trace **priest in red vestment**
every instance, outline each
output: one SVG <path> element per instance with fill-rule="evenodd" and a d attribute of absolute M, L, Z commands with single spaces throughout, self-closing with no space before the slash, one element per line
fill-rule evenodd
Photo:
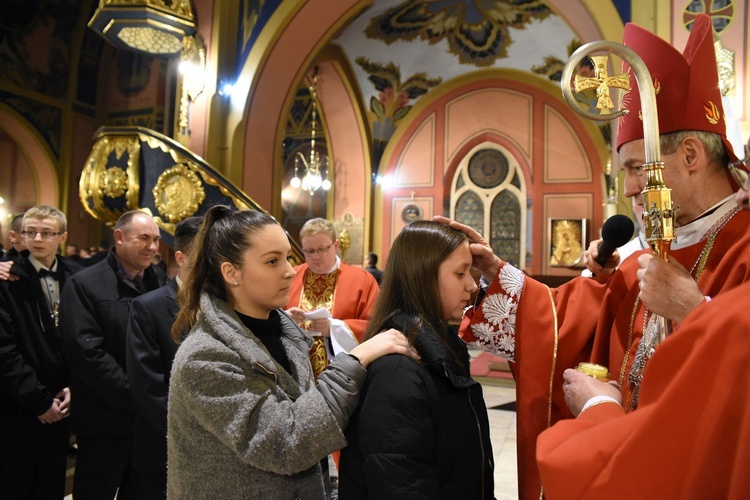
<path fill-rule="evenodd" d="M 537 444 L 537 458 L 545 494 L 549 498 L 637 498 L 646 496 L 656 498 L 750 498 L 750 476 L 747 469 L 750 457 L 750 318 L 746 307 L 750 304 L 750 281 L 702 304 L 686 317 L 678 329 L 660 344 L 645 368 L 637 411 L 626 413 L 620 405 L 605 398 L 589 403 L 603 393 L 600 383 L 574 370 L 566 370 L 564 391 L 570 406 L 577 418 L 559 422 L 541 434 Z M 737 195 L 738 204 L 747 206 L 749 183 Z M 648 276 L 649 259 L 641 257 L 642 277 Z"/>
<path fill-rule="evenodd" d="M 498 259 L 480 235 L 467 226 L 439 218 L 468 233 L 476 266 L 487 283 L 478 303 L 466 313 L 461 329 L 463 338 L 471 344 L 510 359 L 517 387 L 517 422 L 519 494 L 522 498 L 539 498 L 542 491 L 535 453 L 538 435 L 556 422 L 573 417 L 564 399 L 562 372 L 584 361 L 607 366 L 613 380 L 620 388 L 618 396 L 625 401 L 639 383 L 630 384 L 631 370 L 645 328 L 650 325 L 654 314 L 644 307 L 637 275 L 639 251 L 626 259 L 614 273 L 592 279 L 579 277 L 554 290 L 526 276 L 523 272 Z M 625 43 L 643 58 L 659 91 L 656 96 L 659 119 L 661 158 L 665 165 L 663 176 L 678 209 L 670 261 L 659 267 L 666 281 L 680 286 L 660 295 L 649 307 L 678 325 L 698 305 L 748 281 L 750 270 L 750 213 L 739 211 L 734 201 L 735 185 L 726 164 L 737 160 L 726 137 L 710 17 L 700 14 L 693 25 L 691 35 L 683 54 L 656 36 L 632 24 L 625 25 Z M 642 206 L 641 192 L 646 184 L 643 134 L 638 93 L 633 89 L 622 101 L 630 113 L 621 119 L 616 145 L 626 174 L 625 193 Z M 637 89 L 634 76 L 630 72 L 631 88 Z M 659 283 L 649 282 L 656 289 Z"/>
<path fill-rule="evenodd" d="M 331 328 L 339 328 L 338 334 L 348 334 L 354 343 L 362 341 L 366 326 L 379 291 L 377 283 L 371 274 L 362 269 L 351 266 L 341 261 L 337 254 L 339 245 L 333 224 L 325 219 L 315 218 L 305 223 L 300 232 L 300 239 L 306 262 L 295 268 L 297 273 L 292 282 L 289 301 L 286 308 L 291 317 L 309 331 L 319 333 L 311 352 L 311 360 L 316 375 L 324 369 L 327 364 L 325 353 L 333 348 L 330 342 Z M 328 311 L 330 318 L 306 320 L 304 314 L 322 308 Z"/>

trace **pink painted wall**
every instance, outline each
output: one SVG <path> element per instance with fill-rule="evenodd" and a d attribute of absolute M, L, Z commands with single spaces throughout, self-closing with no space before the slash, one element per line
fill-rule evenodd
<path fill-rule="evenodd" d="M 49 204 L 58 207 L 59 199 L 57 190 L 58 184 L 58 176 L 55 165 L 52 160 L 53 156 L 40 136 L 26 121 L 10 109 L 0 105 L 0 127 L 17 147 L 17 156 L 19 163 L 15 167 L 25 170 L 28 175 L 21 174 L 18 182 L 22 183 L 16 187 L 21 190 L 23 202 L 33 201 L 31 205 L 39 204 Z M 16 207 L 25 209 L 30 207 Z M 30 182 L 34 183 L 33 188 Z M 30 198 L 33 192 L 33 199 Z"/>
<path fill-rule="evenodd" d="M 194 12 L 198 26 L 198 32 L 204 43 L 207 56 L 206 65 L 206 87 L 201 95 L 191 103 L 190 114 L 191 133 L 188 148 L 201 157 L 206 157 L 206 141 L 208 118 L 210 103 L 210 96 L 214 94 L 215 90 L 216 73 L 214 69 L 214 61 L 210 58 L 218 56 L 212 52 L 212 42 L 214 19 L 213 13 L 214 9 L 214 1 L 204 1 L 193 1 Z"/>
<path fill-rule="evenodd" d="M 369 187 L 368 170 L 368 149 L 361 132 L 362 123 L 357 114 L 357 104 L 352 100 L 352 96 L 347 90 L 345 82 L 332 62 L 319 64 L 318 95 L 327 130 L 329 157 L 335 164 L 333 217 L 337 219 L 349 212 L 357 218 L 364 218 L 366 214 L 366 191 Z"/>
<path fill-rule="evenodd" d="M 275 179 L 274 166 L 281 153 L 276 124 L 286 123 L 285 108 L 288 98 L 293 92 L 299 79 L 311 62 L 315 49 L 334 34 L 330 29 L 352 15 L 349 10 L 362 3 L 356 0 L 318 0 L 306 2 L 280 31 L 279 35 L 262 66 L 254 76 L 250 95 L 245 106 L 245 120 L 244 129 L 240 131 L 244 138 L 242 189 L 261 205 L 269 209 L 274 208 L 274 189 L 279 189 L 281 179 Z"/>
<path fill-rule="evenodd" d="M 449 199 L 453 176 L 462 158 L 474 147 L 488 141 L 504 146 L 517 159 L 524 175 L 528 198 L 532 200 L 532 233 L 526 236 L 531 239 L 531 274 L 572 274 L 576 272 L 561 268 L 549 268 L 544 250 L 548 245 L 546 231 L 548 218 L 586 218 L 593 227 L 599 227 L 603 221 L 602 206 L 602 181 L 600 176 L 604 163 L 590 134 L 599 132 L 585 125 L 559 96 L 559 90 L 548 82 L 535 82 L 527 76 L 523 79 L 515 79 L 511 73 L 508 78 L 484 78 L 462 85 L 449 82 L 435 89 L 435 99 L 428 103 L 420 103 L 421 107 L 404 126 L 405 133 L 397 137 L 381 169 L 387 175 L 393 175 L 394 185 L 383 194 L 383 246 L 377 250 L 385 260 L 391 243 L 405 223 L 400 216 L 405 204 L 414 203 L 422 207 L 424 219 L 436 214 L 446 215 L 444 205 Z"/>

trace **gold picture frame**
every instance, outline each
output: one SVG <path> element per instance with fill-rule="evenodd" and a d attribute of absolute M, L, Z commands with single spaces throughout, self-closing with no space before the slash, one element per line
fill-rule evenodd
<path fill-rule="evenodd" d="M 587 240 L 586 219 L 554 219 L 550 218 L 548 221 L 548 233 L 549 249 L 548 262 L 550 266 L 557 267 L 584 267 L 584 254 L 587 244 Z"/>

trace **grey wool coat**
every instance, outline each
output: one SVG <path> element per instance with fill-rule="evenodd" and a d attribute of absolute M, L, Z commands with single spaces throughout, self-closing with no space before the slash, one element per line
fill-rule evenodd
<path fill-rule="evenodd" d="M 171 374 L 168 413 L 168 498 L 173 499 L 325 499 L 328 479 L 323 477 L 320 460 L 346 445 L 343 430 L 358 403 L 358 393 L 365 380 L 366 371 L 356 359 L 346 354 L 337 356 L 315 384 L 308 357 L 311 339 L 281 310 L 282 344 L 288 357 L 292 374 L 288 374 L 276 363 L 262 344 L 241 322 L 227 302 L 205 295 L 201 296 L 199 320 L 176 354 Z"/>

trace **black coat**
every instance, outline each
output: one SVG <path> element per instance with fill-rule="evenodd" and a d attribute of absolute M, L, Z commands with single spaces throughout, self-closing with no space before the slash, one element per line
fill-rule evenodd
<path fill-rule="evenodd" d="M 15 249 L 16 248 L 11 246 L 3 255 L 0 259 L 1 262 L 10 261 L 14 261 L 20 256 L 20 252 L 19 252 Z"/>
<path fill-rule="evenodd" d="M 72 276 L 64 288 L 61 297 L 60 320 L 63 351 L 71 371 L 71 390 L 75 396 L 71 401 L 71 415 L 73 428 L 76 433 L 89 436 L 104 435 L 114 436 L 132 434 L 135 415 L 135 409 L 126 372 L 125 345 L 130 303 L 141 294 L 132 282 L 126 278 L 112 249 L 106 259 Z M 166 277 L 161 270 L 151 266 L 145 270 L 143 281 L 147 290 L 153 290 L 161 286 Z"/>
<path fill-rule="evenodd" d="M 49 409 L 56 394 L 69 385 L 69 378 L 60 347 L 60 334 L 57 328 L 36 270 L 28 259 L 29 253 L 27 249 L 17 256 L 12 269 L 19 280 L 0 282 L 0 418 L 12 418 L 35 419 Z M 61 289 L 70 276 L 81 268 L 65 258 L 59 257 L 57 270 L 62 272 Z"/>
<path fill-rule="evenodd" d="M 360 403 L 345 433 L 349 444 L 342 452 L 341 459 L 339 494 L 340 500 L 391 499 L 494 499 L 493 457 L 489 433 L 489 424 L 481 387 L 469 375 L 469 356 L 466 347 L 453 331 L 446 332 L 447 340 L 458 361 L 432 330 L 422 329 L 415 342 L 422 359 L 418 363 L 403 355 L 387 355 L 369 364 L 367 381 L 362 391 Z M 403 330 L 405 320 L 402 316 L 393 327 Z"/>
<path fill-rule="evenodd" d="M 372 266 L 367 266 L 369 267 L 365 267 L 365 270 L 371 274 L 376 280 L 376 281 L 380 287 L 381 284 L 383 275 L 383 271 L 382 271 L 376 268 L 378 267 Z"/>
<path fill-rule="evenodd" d="M 177 285 L 175 281 L 171 281 L 164 286 L 137 298 L 131 303 L 131 307 L 126 346 L 127 371 L 131 387 L 131 391 L 137 410 L 134 438 L 133 461 L 136 468 L 143 470 L 166 471 L 167 461 L 167 409 L 170 374 L 172 365 L 178 346 L 171 338 L 171 329 L 180 308 L 176 300 Z"/>

